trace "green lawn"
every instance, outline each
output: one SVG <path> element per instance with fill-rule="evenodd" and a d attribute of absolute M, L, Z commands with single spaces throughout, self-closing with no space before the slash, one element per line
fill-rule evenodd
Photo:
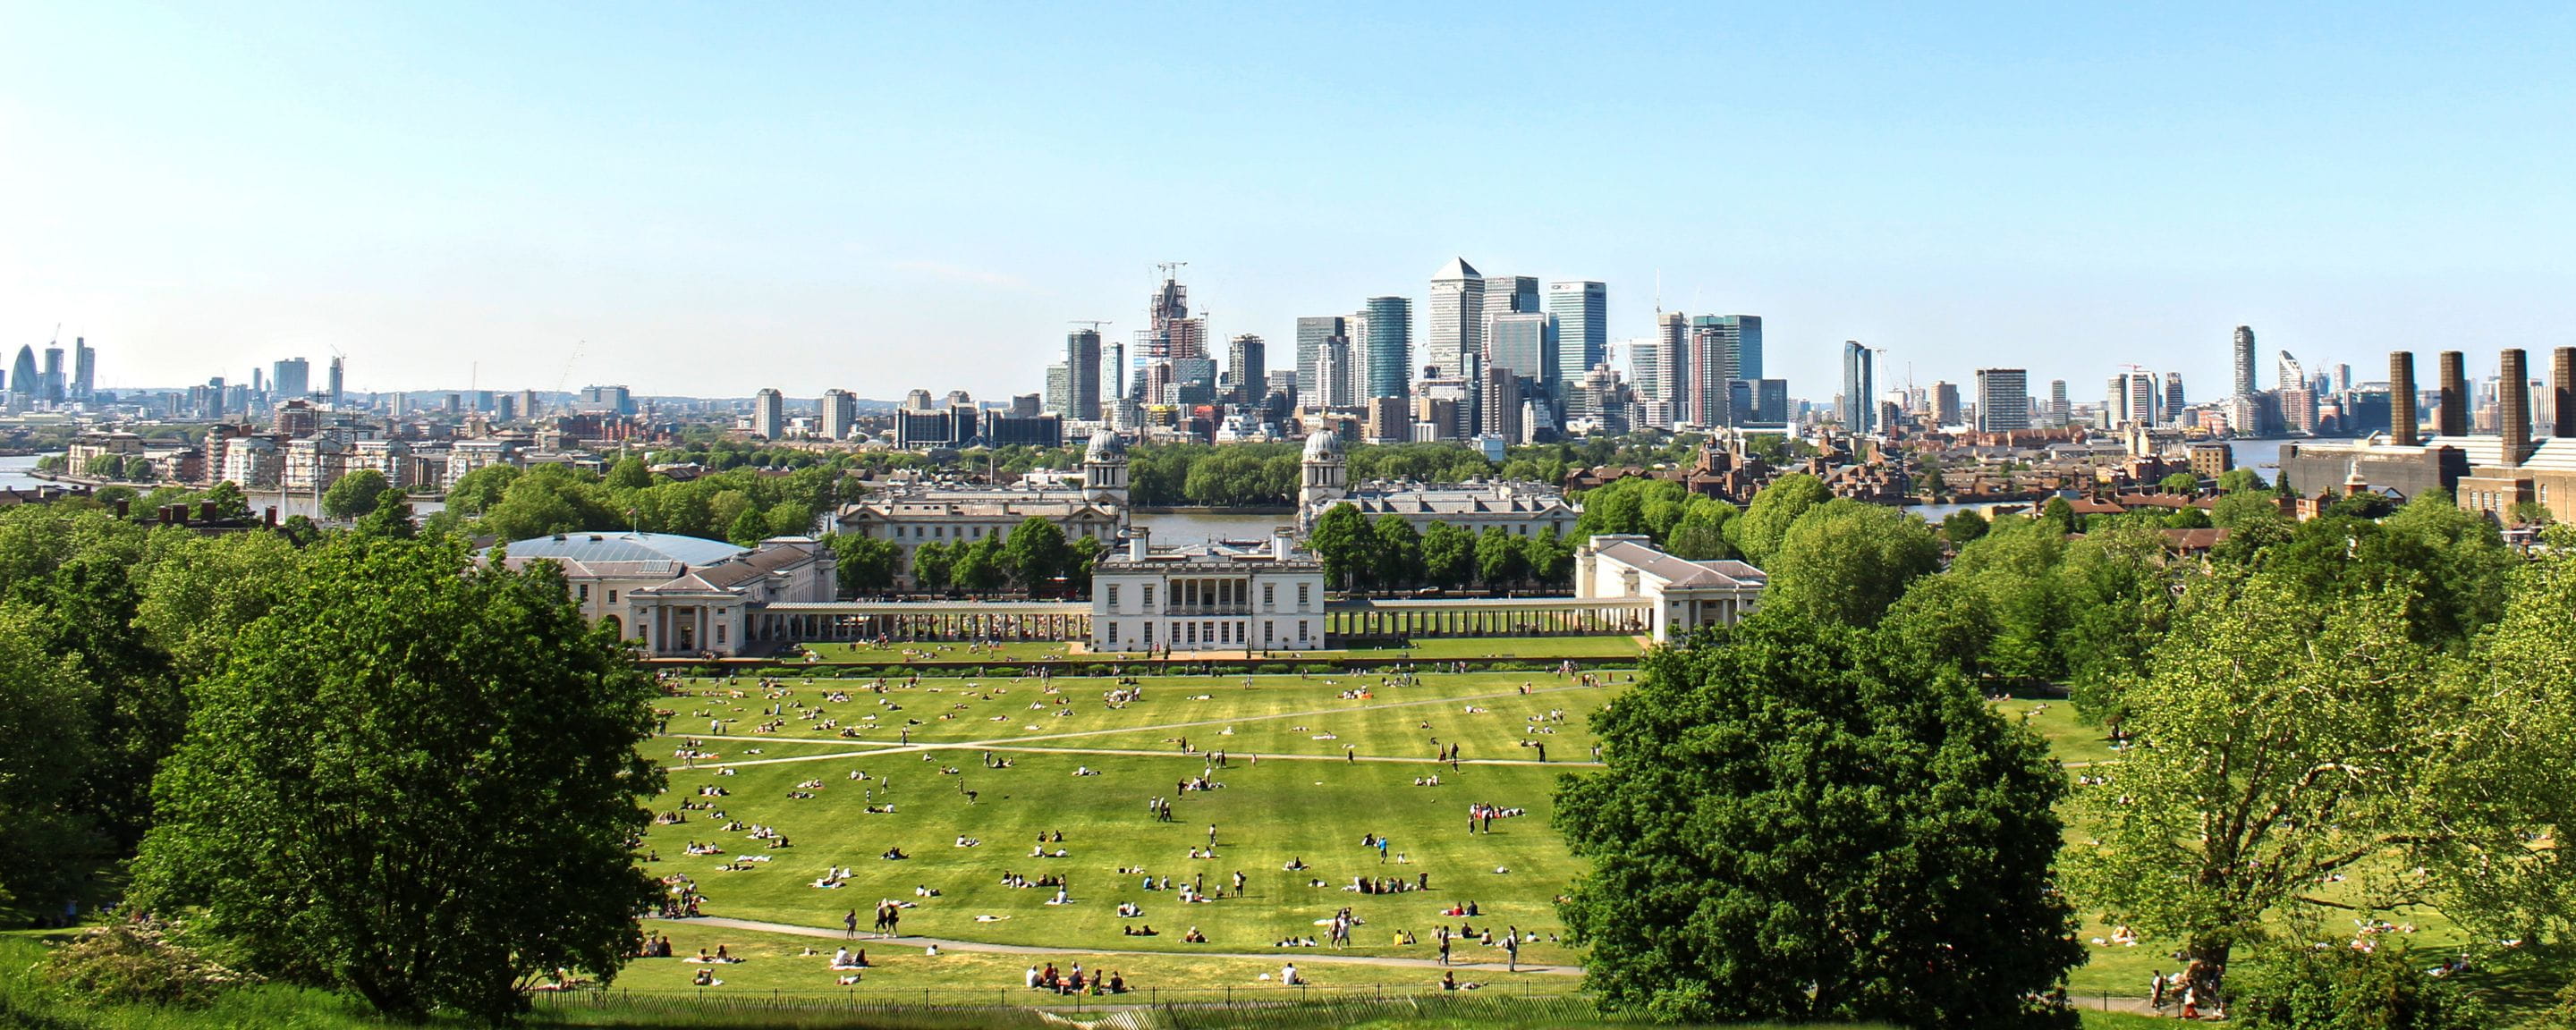
<path fill-rule="evenodd" d="M 1548 637 L 1441 638 L 1417 640 L 1412 647 L 1253 653 L 1249 657 L 1278 661 L 1351 659 L 1426 660 L 1471 659 L 1532 660 L 1627 658 L 1643 653 L 1640 638 L 1629 636 L 1552 636 Z M 821 656 L 818 664 L 877 664 L 919 662 L 1037 661 L 1052 658 L 1116 658 L 1141 660 L 1141 655 L 1126 653 L 1093 654 L 1080 642 L 1052 641 L 1015 641 L 989 645 L 972 645 L 960 642 L 899 642 L 880 648 L 872 644 L 831 642 L 801 645 Z M 1218 652 L 1208 657 L 1244 658 L 1245 652 Z M 1186 653 L 1174 660 L 1188 660 Z"/>

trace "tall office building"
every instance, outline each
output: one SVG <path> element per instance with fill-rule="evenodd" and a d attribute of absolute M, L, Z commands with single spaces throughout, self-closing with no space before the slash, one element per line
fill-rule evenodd
<path fill-rule="evenodd" d="M 2064 428 L 2070 425 L 2072 415 L 2068 387 L 2065 380 L 2051 380 L 2048 419 L 2048 425 L 2057 428 Z"/>
<path fill-rule="evenodd" d="M 41 393 L 44 400 L 54 403 L 62 403 L 65 398 L 67 380 L 64 361 L 64 350 L 59 347 L 49 347 L 44 352 L 44 365 L 42 374 Z"/>
<path fill-rule="evenodd" d="M 2250 327 L 2239 325 L 2234 331 L 2233 341 L 2234 371 L 2234 397 L 2250 397 L 2257 392 L 2255 356 L 2255 333 Z"/>
<path fill-rule="evenodd" d="M 1694 420 L 1703 425 L 1720 426 L 1743 420 L 1743 413 L 1733 409 L 1734 382 L 1761 379 L 1761 323 L 1758 316 L 1732 315 L 1704 315 L 1691 318 L 1691 372 L 1694 390 L 1706 391 L 1707 402 L 1694 401 Z"/>
<path fill-rule="evenodd" d="M 278 401 L 305 399 L 309 392 L 309 364 L 306 359 L 299 357 L 277 361 L 273 364 L 270 377 L 270 395 Z"/>
<path fill-rule="evenodd" d="M 1266 345 L 1262 337 L 1252 334 L 1240 334 L 1231 339 L 1228 349 L 1228 370 L 1232 378 L 1233 402 L 1241 404 L 1255 404 L 1260 402 L 1266 391 L 1267 366 Z"/>
<path fill-rule="evenodd" d="M 1364 308 L 1366 335 L 1366 392 L 1369 399 L 1388 397 L 1403 398 L 1408 397 L 1412 366 L 1412 300 L 1406 296 L 1369 297 Z"/>
<path fill-rule="evenodd" d="M 1606 360 L 1607 337 L 1606 286 L 1599 281 L 1554 281 L 1546 284 L 1545 309 L 1555 318 L 1557 330 L 1557 398 L 1562 404 L 1565 389 Z"/>
<path fill-rule="evenodd" d="M 1538 279 L 1528 276 L 1485 276 L 1483 290 L 1483 314 L 1485 322 L 1497 315 L 1535 313 L 1542 310 Z"/>
<path fill-rule="evenodd" d="M 1499 314 L 1489 319 L 1487 325 L 1487 368 L 1506 371 L 1531 382 L 1542 397 L 1553 397 L 1562 372 L 1557 366 L 1557 328 L 1553 315 L 1541 312 Z"/>
<path fill-rule="evenodd" d="M 1345 336 L 1336 335 L 1329 338 L 1318 348 L 1313 365 L 1314 384 L 1306 388 L 1313 398 L 1311 406 L 1318 410 L 1344 409 L 1356 406 L 1353 388 L 1354 376 L 1351 344 Z"/>
<path fill-rule="evenodd" d="M 22 404 L 40 399 L 42 391 L 37 362 L 33 348 L 29 346 L 22 346 L 7 378 L 7 385 L 10 392 Z"/>
<path fill-rule="evenodd" d="M 1715 315 L 1716 323 L 1727 331 L 1731 377 L 1748 380 L 1764 379 L 1763 322 L 1759 315 Z"/>
<path fill-rule="evenodd" d="M 827 390 L 820 399 L 819 430 L 826 439 L 838 441 L 847 439 L 855 432 L 857 419 L 856 396 L 849 391 L 835 388 Z"/>
<path fill-rule="evenodd" d="M 1486 280 L 1461 258 L 1455 258 L 1431 279 L 1427 325 L 1422 360 L 1430 369 L 1432 377 L 1458 377 L 1464 372 L 1463 355 L 1481 353 Z"/>
<path fill-rule="evenodd" d="M 1837 413 L 1847 431 L 1865 435 L 1877 429 L 1873 353 L 1859 342 L 1846 340 L 1843 350 L 1843 390 L 1837 405 Z"/>
<path fill-rule="evenodd" d="M 753 403 L 751 433 L 766 440 L 775 441 L 783 437 L 786 423 L 784 410 L 783 395 L 779 390 L 764 388 L 756 392 Z"/>
<path fill-rule="evenodd" d="M 327 368 L 327 401 L 335 408 L 342 404 L 344 399 L 344 358 L 335 355 Z M 532 390 L 526 402 L 523 417 L 534 418 L 539 414 Z"/>
<path fill-rule="evenodd" d="M 85 403 L 92 399 L 95 385 L 95 350 L 87 346 L 85 337 L 76 337 L 73 355 L 73 369 L 70 393 L 72 400 Z"/>
<path fill-rule="evenodd" d="M 1957 385 L 1946 381 L 1936 381 L 1932 387 L 1929 399 L 1929 414 L 1935 426 L 1944 427 L 1964 424 L 1961 393 Z"/>
<path fill-rule="evenodd" d="M 2105 406 L 2101 414 L 2101 426 L 2107 429 L 2118 429 L 2129 425 L 2150 426 L 2156 423 L 2157 382 L 2153 373 L 2141 370 L 2118 373 L 2109 380 Z"/>
<path fill-rule="evenodd" d="M 2007 432 L 2028 429 L 2030 425 L 2026 369 L 1978 369 L 1976 386 L 1978 411 L 1977 428 L 1983 432 Z M 2059 380 L 2054 386 L 2062 397 L 2063 382 Z"/>
<path fill-rule="evenodd" d="M 1066 347 L 1066 379 L 1064 416 L 1070 420 L 1095 421 L 1101 417 L 1101 370 L 1103 357 L 1101 336 L 1095 327 L 1068 332 Z"/>
<path fill-rule="evenodd" d="M 2278 358 L 2276 391 L 2283 427 L 2291 433 L 2313 433 L 2316 429 L 2316 398 L 2302 366 L 2288 351 L 2281 351 Z"/>
<path fill-rule="evenodd" d="M 1328 386 L 1319 366 L 1327 346 L 1338 341 L 1345 351 L 1340 368 L 1345 374 L 1348 366 L 1347 348 L 1349 342 L 1345 332 L 1345 319 L 1341 316 L 1309 316 L 1298 318 L 1295 341 L 1297 380 L 1307 399 L 1306 406 L 1320 409 L 1333 406 L 1333 398 L 1347 397 L 1347 390 Z"/>
<path fill-rule="evenodd" d="M 2167 372 L 2165 376 L 2162 403 L 2163 422 L 2178 423 L 2185 417 L 2186 402 L 2183 380 L 2180 372 Z"/>
<path fill-rule="evenodd" d="M 1639 396 L 1662 420 L 1657 428 L 1671 428 L 1675 423 L 1696 422 L 1691 403 L 1692 377 L 1689 319 L 1682 312 L 1657 312 L 1655 334 L 1632 362 L 1636 390 Z"/>

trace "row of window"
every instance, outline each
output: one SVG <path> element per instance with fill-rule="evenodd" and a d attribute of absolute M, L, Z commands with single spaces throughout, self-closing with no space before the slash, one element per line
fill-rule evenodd
<path fill-rule="evenodd" d="M 1005 526 L 988 526 L 978 525 L 952 526 L 947 524 L 915 525 L 908 527 L 897 525 L 888 526 L 888 538 L 939 539 L 980 539 L 988 535 L 1005 538 L 1019 524 L 1015 522 Z M 1084 525 L 1067 526 L 1069 537 L 1091 536 L 1106 540 L 1111 537 L 1109 528 Z"/>
<path fill-rule="evenodd" d="M 1248 644 L 1246 623 L 1232 620 L 1193 621 L 1173 622 L 1162 638 L 1174 646 L 1193 646 L 1201 643 L 1242 646 Z M 1149 621 L 1141 625 L 1141 638 L 1133 642 L 1148 648 L 1156 646 L 1156 623 Z M 1270 620 L 1261 620 L 1262 647 L 1277 645 L 1276 624 Z M 1114 620 L 1106 622 L 1105 643 L 1113 648 L 1121 644 L 1120 624 Z M 1296 619 L 1296 643 L 1302 648 L 1310 642 L 1310 622 Z"/>
<path fill-rule="evenodd" d="M 1244 580 L 1174 580 L 1171 593 L 1174 604 L 1185 607 L 1244 604 L 1241 594 Z M 1260 607 L 1270 610 L 1277 609 L 1276 583 L 1262 583 Z M 1121 586 L 1113 583 L 1105 586 L 1105 603 L 1110 612 L 1120 611 Z M 1155 611 L 1156 587 L 1152 584 L 1140 584 L 1142 610 L 1149 613 Z M 1303 611 L 1311 604 L 1312 584 L 1299 582 L 1296 591 L 1296 608 Z"/>

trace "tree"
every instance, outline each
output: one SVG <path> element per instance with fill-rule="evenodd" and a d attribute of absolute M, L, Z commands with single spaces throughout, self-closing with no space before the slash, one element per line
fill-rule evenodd
<path fill-rule="evenodd" d="M 480 528 L 504 541 L 529 539 L 542 536 L 621 526 L 623 521 L 612 516 L 598 495 L 596 487 L 562 466 L 546 466 L 511 478 L 499 499 L 483 507 Z M 451 492 L 450 507 L 455 503 Z"/>
<path fill-rule="evenodd" d="M 605 485 L 614 490 L 640 490 L 652 486 L 653 480 L 646 464 L 640 457 L 627 456 L 616 462 L 606 474 Z"/>
<path fill-rule="evenodd" d="M 1309 536 L 1309 543 L 1321 559 L 1327 581 L 1349 589 L 1362 582 L 1376 544 L 1374 534 L 1366 519 L 1354 505 L 1336 503 L 1319 516 Z"/>
<path fill-rule="evenodd" d="M 102 828 L 121 849 L 140 842 L 152 811 L 151 786 L 154 770 L 180 741 L 188 722 L 188 699 L 171 670 L 169 657 L 134 627 L 142 599 L 125 559 L 107 546 L 83 549 L 54 571 L 47 588 L 49 615 L 36 636 L 48 652 L 71 662 L 88 683 L 86 722 L 96 739 L 82 784 L 84 807 L 98 816 Z"/>
<path fill-rule="evenodd" d="M 2082 528 L 2075 515 L 2071 504 L 2063 496 L 2052 496 L 2042 506 L 2037 520 L 2058 534 L 2065 535 L 2079 533 Z"/>
<path fill-rule="evenodd" d="M 123 470 L 122 456 L 110 454 L 99 454 L 89 458 L 82 470 L 89 478 L 104 480 L 119 478 Z"/>
<path fill-rule="evenodd" d="M 2186 471 L 2178 471 L 2163 478 L 2159 483 L 2159 489 L 2166 493 L 2187 496 L 2195 495 L 2200 489 L 2200 476 Z"/>
<path fill-rule="evenodd" d="M 2262 490 L 2266 487 L 2258 471 L 2250 468 L 2235 468 L 2222 473 L 2218 478 L 2217 485 L 2223 493 L 2231 494 Z"/>
<path fill-rule="evenodd" d="M 1488 589 L 1502 588 L 1525 579 L 1528 571 L 1526 555 L 1515 538 L 1500 526 L 1488 525 L 1479 534 L 1476 543 L 1477 574 Z"/>
<path fill-rule="evenodd" d="M 583 619 L 554 563 L 472 568 L 461 545 L 346 535 L 314 549 L 274 610 L 246 627 L 222 672 L 198 685 L 190 737 L 164 766 L 154 791 L 159 819 L 134 864 L 134 902 L 145 909 L 205 908 L 205 928 L 269 977 L 355 992 L 380 1011 L 413 1020 L 441 1005 L 496 1021 L 526 1010 L 525 985 L 558 966 L 611 978 L 641 940 L 635 916 L 660 894 L 629 846 L 650 821 L 642 803 L 662 789 L 660 769 L 638 751 L 652 729 L 653 681 L 630 661 L 613 631 Z"/>
<path fill-rule="evenodd" d="M 727 533 L 728 541 L 745 548 L 755 547 L 768 533 L 768 524 L 759 510 L 745 505 L 734 518 Z"/>
<path fill-rule="evenodd" d="M 2285 947 L 2268 952 L 2242 981 L 2228 1009 L 2230 1020 L 2253 1030 L 2479 1030 L 2497 1024 L 2459 981 L 2426 974 L 2419 959 L 2399 946 L 2365 952 L 2347 947 Z"/>
<path fill-rule="evenodd" d="M 245 520 L 251 517 L 248 499 L 238 484 L 228 480 L 218 482 L 203 495 L 200 501 L 214 505 L 215 518 L 222 520 Z"/>
<path fill-rule="evenodd" d="M 999 541 L 990 536 L 957 545 L 953 550 L 954 560 L 950 575 L 954 585 L 972 594 L 988 594 L 1001 589 L 1009 574 Z"/>
<path fill-rule="evenodd" d="M 2402 597 L 2370 594 L 2317 597 L 2290 578 L 2268 573 L 2207 578 L 2192 585 L 2154 658 L 2153 676 L 2128 688 L 2126 726 L 2133 737 L 2112 786 L 2084 790 L 2077 799 L 2100 843 L 2069 848 L 2076 878 L 2088 900 L 2147 935 L 2180 940 L 2202 987 L 2214 993 L 2237 946 L 2266 940 L 2276 914 L 2303 919 L 2331 909 L 2379 910 L 2422 897 L 2415 877 L 2366 875 L 2362 864 L 2408 845 L 2409 811 L 2457 707 L 2439 699 L 2431 656 L 2408 637 Z M 2318 885 L 2351 874 L 2338 898 L 2319 898 Z"/>
<path fill-rule="evenodd" d="M 1745 561 L 1764 568 L 1791 526 L 1810 509 L 1831 500 L 1832 495 L 1820 479 L 1804 473 L 1792 473 L 1779 477 L 1758 492 L 1743 516 L 1728 525 L 1733 534 L 1730 541 Z"/>
<path fill-rule="evenodd" d="M 1921 520 L 1891 508 L 1838 498 L 1813 510 L 1792 525 L 1764 567 L 1770 579 L 1763 598 L 1764 605 L 1792 608 L 1811 618 L 1865 626 L 1873 623 L 1902 594 L 1909 580 L 1939 568 L 1939 544 Z"/>
<path fill-rule="evenodd" d="M 1530 578 L 1543 586 L 1560 587 L 1569 584 L 1572 578 L 1573 546 L 1552 528 L 1543 533 L 1530 536 L 1516 537 Z"/>
<path fill-rule="evenodd" d="M 1032 594 L 1051 585 L 1055 578 L 1063 574 L 1071 554 L 1061 527 L 1044 518 L 1032 515 L 1011 531 L 1003 548 L 1002 565 Z"/>
<path fill-rule="evenodd" d="M 1423 557 L 1421 536 L 1403 516 L 1390 512 L 1379 517 L 1371 528 L 1374 537 L 1369 574 L 1380 586 L 1403 587 L 1420 582 L 1423 577 Z"/>
<path fill-rule="evenodd" d="M 1941 523 L 1941 535 L 1953 548 L 1963 548 L 1970 543 L 1986 535 L 1992 527 L 1987 519 L 1973 510 L 1961 509 L 1950 513 Z"/>
<path fill-rule="evenodd" d="M 837 557 L 836 574 L 840 593 L 850 598 L 883 592 L 894 585 L 900 548 L 892 540 L 842 533 L 831 538 L 830 544 Z"/>
<path fill-rule="evenodd" d="M 1735 555 L 1734 549 L 1728 542 L 1729 527 L 1742 513 L 1731 504 L 1702 496 L 1692 496 L 1682 503 L 1679 516 L 1664 541 L 1664 548 L 1677 556 L 1692 560 L 1708 560 L 1729 558 Z"/>
<path fill-rule="evenodd" d="M 2084 958 L 2072 937 L 2072 914 L 2050 875 L 2061 827 L 2051 806 L 2066 790 L 2063 775 L 2037 736 L 2001 722 L 1960 678 L 1862 630 L 1766 606 L 1717 646 L 1651 652 L 1636 688 L 1594 717 L 1607 767 L 1597 775 L 1560 777 L 1557 822 L 1575 852 L 1592 863 L 1560 908 L 1575 942 L 1588 948 L 1585 985 L 1608 1007 L 1667 1021 L 1886 1021 L 1914 1027 L 2072 1026 L 2072 1015 L 2037 1002 Z"/>
<path fill-rule="evenodd" d="M 34 606 L 0 602 L 0 738 L 11 743 L 0 751 L 0 853 L 12 857 L 0 866 L 0 919 L 15 925 L 31 915 L 60 913 L 64 902 L 73 899 L 88 866 L 103 852 L 96 811 L 84 797 L 90 764 L 92 732 L 84 683 L 76 660 L 49 654 L 36 644 L 46 615 Z"/>
<path fill-rule="evenodd" d="M 522 470 L 513 465 L 493 464 L 467 472 L 449 490 L 446 496 L 446 506 L 467 515 L 479 515 L 500 502 L 508 489 L 522 474 Z"/>
<path fill-rule="evenodd" d="M 126 456 L 120 471 L 121 478 L 136 482 L 151 482 L 157 478 L 154 468 L 149 458 L 139 454 Z"/>
<path fill-rule="evenodd" d="M 951 582 L 954 560 L 951 548 L 947 545 L 935 542 L 915 546 L 912 557 L 912 579 L 918 589 L 934 592 L 944 590 Z"/>
<path fill-rule="evenodd" d="M 1433 584 L 1449 589 L 1459 589 L 1473 581 L 1476 575 L 1476 538 L 1460 527 L 1444 522 L 1433 523 L 1422 535 L 1420 545 L 1424 578 Z"/>
<path fill-rule="evenodd" d="M 1095 537 L 1086 535 L 1074 539 L 1068 547 L 1069 557 L 1066 572 L 1068 590 L 1077 595 L 1088 596 L 1092 583 L 1094 568 L 1098 560 L 1107 551 L 1107 545 Z"/>
<path fill-rule="evenodd" d="M 356 528 L 360 533 L 373 536 L 406 539 L 414 537 L 416 533 L 412 507 L 402 491 L 388 489 L 379 493 L 373 508 L 359 520 Z"/>
<path fill-rule="evenodd" d="M 324 513 L 333 519 L 345 521 L 376 510 L 379 496 L 391 487 L 384 473 L 374 469 L 359 469 L 342 476 L 323 494 L 322 505 Z"/>

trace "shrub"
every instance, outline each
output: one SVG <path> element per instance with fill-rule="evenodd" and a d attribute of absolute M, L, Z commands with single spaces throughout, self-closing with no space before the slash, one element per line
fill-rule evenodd
<path fill-rule="evenodd" d="M 2231 1016 L 2252 1030 L 2472 1030 L 2489 1025 L 2486 1015 L 2464 988 L 2453 981 L 2428 975 L 2402 948 L 2365 952 L 2342 947 L 2270 953 L 2233 984 Z"/>
<path fill-rule="evenodd" d="M 167 927 L 146 920 L 89 929 L 50 955 L 45 968 L 49 979 L 88 998 L 112 1002 L 191 1006 L 204 1005 L 229 985 L 251 981 L 254 977 L 227 969 L 187 947 L 170 941 Z"/>

